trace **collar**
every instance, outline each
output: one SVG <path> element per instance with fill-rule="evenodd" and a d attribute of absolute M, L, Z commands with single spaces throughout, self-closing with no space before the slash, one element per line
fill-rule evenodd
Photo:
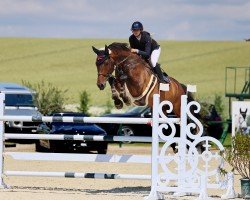
<path fill-rule="evenodd" d="M 141 37 L 141 33 L 140 35 L 135 38 L 139 41 L 140 41 Z"/>

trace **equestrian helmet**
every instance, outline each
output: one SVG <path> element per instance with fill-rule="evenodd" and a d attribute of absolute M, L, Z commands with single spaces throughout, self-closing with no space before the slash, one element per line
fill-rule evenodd
<path fill-rule="evenodd" d="M 131 30 L 141 30 L 142 31 L 143 30 L 143 26 L 141 22 L 137 21 L 133 23 L 131 27 Z"/>

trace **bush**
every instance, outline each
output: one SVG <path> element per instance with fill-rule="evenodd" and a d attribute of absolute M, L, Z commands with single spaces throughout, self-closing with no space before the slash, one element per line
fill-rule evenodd
<path fill-rule="evenodd" d="M 85 89 L 84 91 L 80 93 L 80 106 L 77 108 L 78 110 L 79 111 L 86 114 L 90 114 L 88 113 L 89 109 L 90 95 Z"/>
<path fill-rule="evenodd" d="M 201 104 L 201 108 L 200 115 L 202 116 L 206 116 L 210 114 L 214 104 L 215 109 L 219 116 L 223 119 L 225 118 L 224 113 L 225 105 L 223 103 L 222 96 L 217 94 L 216 93 L 213 99 L 208 98 L 204 99 L 197 100 Z"/>
<path fill-rule="evenodd" d="M 215 94 L 214 101 L 214 103 L 216 110 L 222 118 L 225 118 L 223 112 L 224 114 L 225 105 L 223 103 L 222 96 L 217 94 Z"/>
<path fill-rule="evenodd" d="M 225 158 L 228 162 L 234 169 L 238 171 L 242 178 L 245 178 L 250 179 L 250 135 L 245 135 L 240 133 L 236 133 L 235 137 L 232 138 L 232 147 L 226 149 L 226 156 Z"/>
<path fill-rule="evenodd" d="M 36 92 L 36 94 L 34 96 L 34 101 L 40 112 L 44 115 L 48 115 L 54 112 L 61 112 L 65 109 L 63 107 L 66 100 L 65 96 L 65 92 L 66 94 L 67 90 L 61 90 L 58 88 L 52 85 L 52 83 L 46 83 L 43 81 L 39 82 L 41 83 L 31 84 L 30 82 L 26 81 L 22 81 L 22 84 L 30 88 Z"/>
<path fill-rule="evenodd" d="M 114 105 L 109 98 L 106 102 L 105 108 L 106 108 L 104 112 L 104 114 L 108 114 L 111 113 L 112 109 L 113 109 Z"/>

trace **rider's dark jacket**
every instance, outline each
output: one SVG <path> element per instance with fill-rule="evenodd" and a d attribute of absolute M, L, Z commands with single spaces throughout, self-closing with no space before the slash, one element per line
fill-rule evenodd
<path fill-rule="evenodd" d="M 139 50 L 138 54 L 142 56 L 145 59 L 149 59 L 151 54 L 153 50 L 158 49 L 160 45 L 153 39 L 151 37 L 149 33 L 145 31 L 142 31 L 141 34 L 141 39 L 139 40 L 132 34 L 129 38 L 130 47 L 134 49 L 138 49 Z"/>

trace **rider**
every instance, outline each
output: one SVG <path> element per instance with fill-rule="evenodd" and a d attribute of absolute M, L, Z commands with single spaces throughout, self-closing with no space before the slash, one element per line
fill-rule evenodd
<path fill-rule="evenodd" d="M 153 71 L 156 73 L 160 80 L 160 82 L 164 83 L 169 82 L 168 77 L 167 80 L 164 80 L 163 74 L 161 70 L 160 65 L 158 62 L 157 64 L 161 51 L 160 45 L 153 39 L 151 37 L 149 32 L 143 31 L 143 26 L 141 22 L 137 21 L 132 24 L 131 29 L 131 30 L 133 34 L 129 37 L 129 41 L 132 53 L 135 53 L 139 55 L 147 61 L 149 60 L 150 63 L 153 68 Z"/>

